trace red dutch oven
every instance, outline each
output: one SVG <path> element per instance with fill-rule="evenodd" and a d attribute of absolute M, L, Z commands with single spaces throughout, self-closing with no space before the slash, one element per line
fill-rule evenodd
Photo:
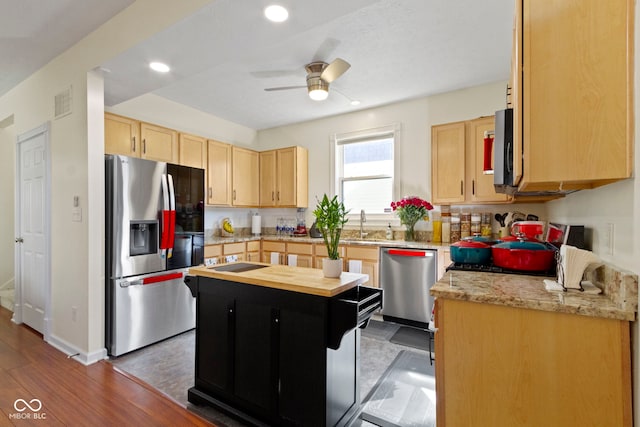
<path fill-rule="evenodd" d="M 533 241 L 521 240 L 515 241 L 507 241 L 491 246 L 494 265 L 508 269 L 524 271 L 549 271 L 553 266 L 556 250 L 542 243 Z"/>

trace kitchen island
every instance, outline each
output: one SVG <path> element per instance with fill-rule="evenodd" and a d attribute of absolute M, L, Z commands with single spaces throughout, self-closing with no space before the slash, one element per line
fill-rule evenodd
<path fill-rule="evenodd" d="M 638 276 L 609 269 L 598 275 L 603 293 L 598 295 L 586 294 L 573 289 L 567 292 L 548 292 L 541 277 L 474 272 L 450 271 L 432 287 L 431 293 L 436 297 L 435 326 L 437 425 L 450 427 L 474 425 L 501 426 L 632 426 L 632 386 L 630 338 L 630 322 L 636 319 Z"/>
<path fill-rule="evenodd" d="M 196 341 L 195 386 L 189 389 L 188 400 L 195 404 L 208 404 L 230 413 L 253 425 L 345 426 L 358 412 L 360 407 L 359 368 L 360 327 L 365 326 L 370 316 L 381 305 L 381 290 L 360 286 L 368 277 L 362 274 L 344 273 L 337 279 L 323 278 L 321 270 L 298 267 L 240 262 L 208 268 L 203 267 L 191 268 L 185 282 L 196 299 Z"/>

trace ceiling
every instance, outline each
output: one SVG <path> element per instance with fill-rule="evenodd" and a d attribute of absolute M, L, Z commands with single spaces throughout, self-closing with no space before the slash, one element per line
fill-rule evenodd
<path fill-rule="evenodd" d="M 267 21 L 261 14 L 267 0 L 216 0 L 189 17 L 103 64 L 105 80 L 105 104 L 110 107 L 148 92 L 257 130 L 305 121 L 507 79 L 509 74 L 514 0 L 348 0 L 280 0 L 276 2 L 289 7 L 289 21 L 278 24 Z M 131 2 L 123 0 L 58 0 L 64 7 L 68 24 L 32 32 L 37 39 L 30 43 L 43 42 L 57 32 L 59 38 L 82 37 L 88 30 L 87 16 L 93 16 L 91 25 L 96 26 Z M 306 75 L 304 65 L 314 60 L 329 62 L 338 57 L 350 62 L 351 68 L 330 86 L 328 99 L 320 102 L 310 100 L 305 89 L 267 92 L 268 87 L 305 85 Z M 154 59 L 171 65 L 169 74 L 157 74 L 149 70 L 148 63 Z M 42 10 L 41 26 L 57 18 L 53 10 Z M 35 52 L 40 61 L 48 61 L 57 46 L 50 46 L 49 57 L 44 60 L 45 52 Z M 354 99 L 362 102 L 357 107 L 349 103 Z M 5 84 L 4 74 L 0 74 L 0 83 Z M 12 32 L 1 25 L 0 32 Z M 0 59 L 0 69 L 4 69 L 4 59 Z M 27 0 L 26 3 L 52 3 Z M 99 8 L 97 13 L 85 11 Z M 4 49 L 4 38 L 0 45 Z"/>
<path fill-rule="evenodd" d="M 19 1 L 2 1 L 0 17 L 0 97 L 54 58 L 69 48 L 119 12 L 131 4 L 135 0 L 19 0 Z"/>

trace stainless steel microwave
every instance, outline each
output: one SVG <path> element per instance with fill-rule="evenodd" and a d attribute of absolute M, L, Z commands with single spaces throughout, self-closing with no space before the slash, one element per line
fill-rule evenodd
<path fill-rule="evenodd" d="M 513 152 L 513 141 L 514 137 L 513 128 L 513 109 L 496 110 L 495 117 L 494 142 L 494 186 L 497 193 L 513 194 L 517 192 L 517 187 L 514 182 L 514 176 L 513 163 L 514 159 Z"/>

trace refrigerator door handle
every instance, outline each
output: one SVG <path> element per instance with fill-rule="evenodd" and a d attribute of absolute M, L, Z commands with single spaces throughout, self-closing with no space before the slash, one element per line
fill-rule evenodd
<path fill-rule="evenodd" d="M 162 231 L 160 243 L 160 247 L 163 259 L 165 257 L 167 248 L 169 248 L 170 240 L 170 234 L 169 230 L 170 224 L 169 201 L 169 196 L 166 175 L 162 173 L 161 182 L 163 203 L 162 208 Z"/>
<path fill-rule="evenodd" d="M 146 285 L 163 282 L 178 279 L 182 279 L 185 275 L 181 272 L 175 272 L 177 273 L 172 273 L 160 275 L 149 277 L 142 279 L 142 285 Z"/>
<path fill-rule="evenodd" d="M 171 174 L 167 174 L 167 178 L 169 193 L 169 237 L 168 254 L 168 258 L 172 257 L 175 235 L 176 212 L 175 209 L 175 193 L 173 179 Z"/>

